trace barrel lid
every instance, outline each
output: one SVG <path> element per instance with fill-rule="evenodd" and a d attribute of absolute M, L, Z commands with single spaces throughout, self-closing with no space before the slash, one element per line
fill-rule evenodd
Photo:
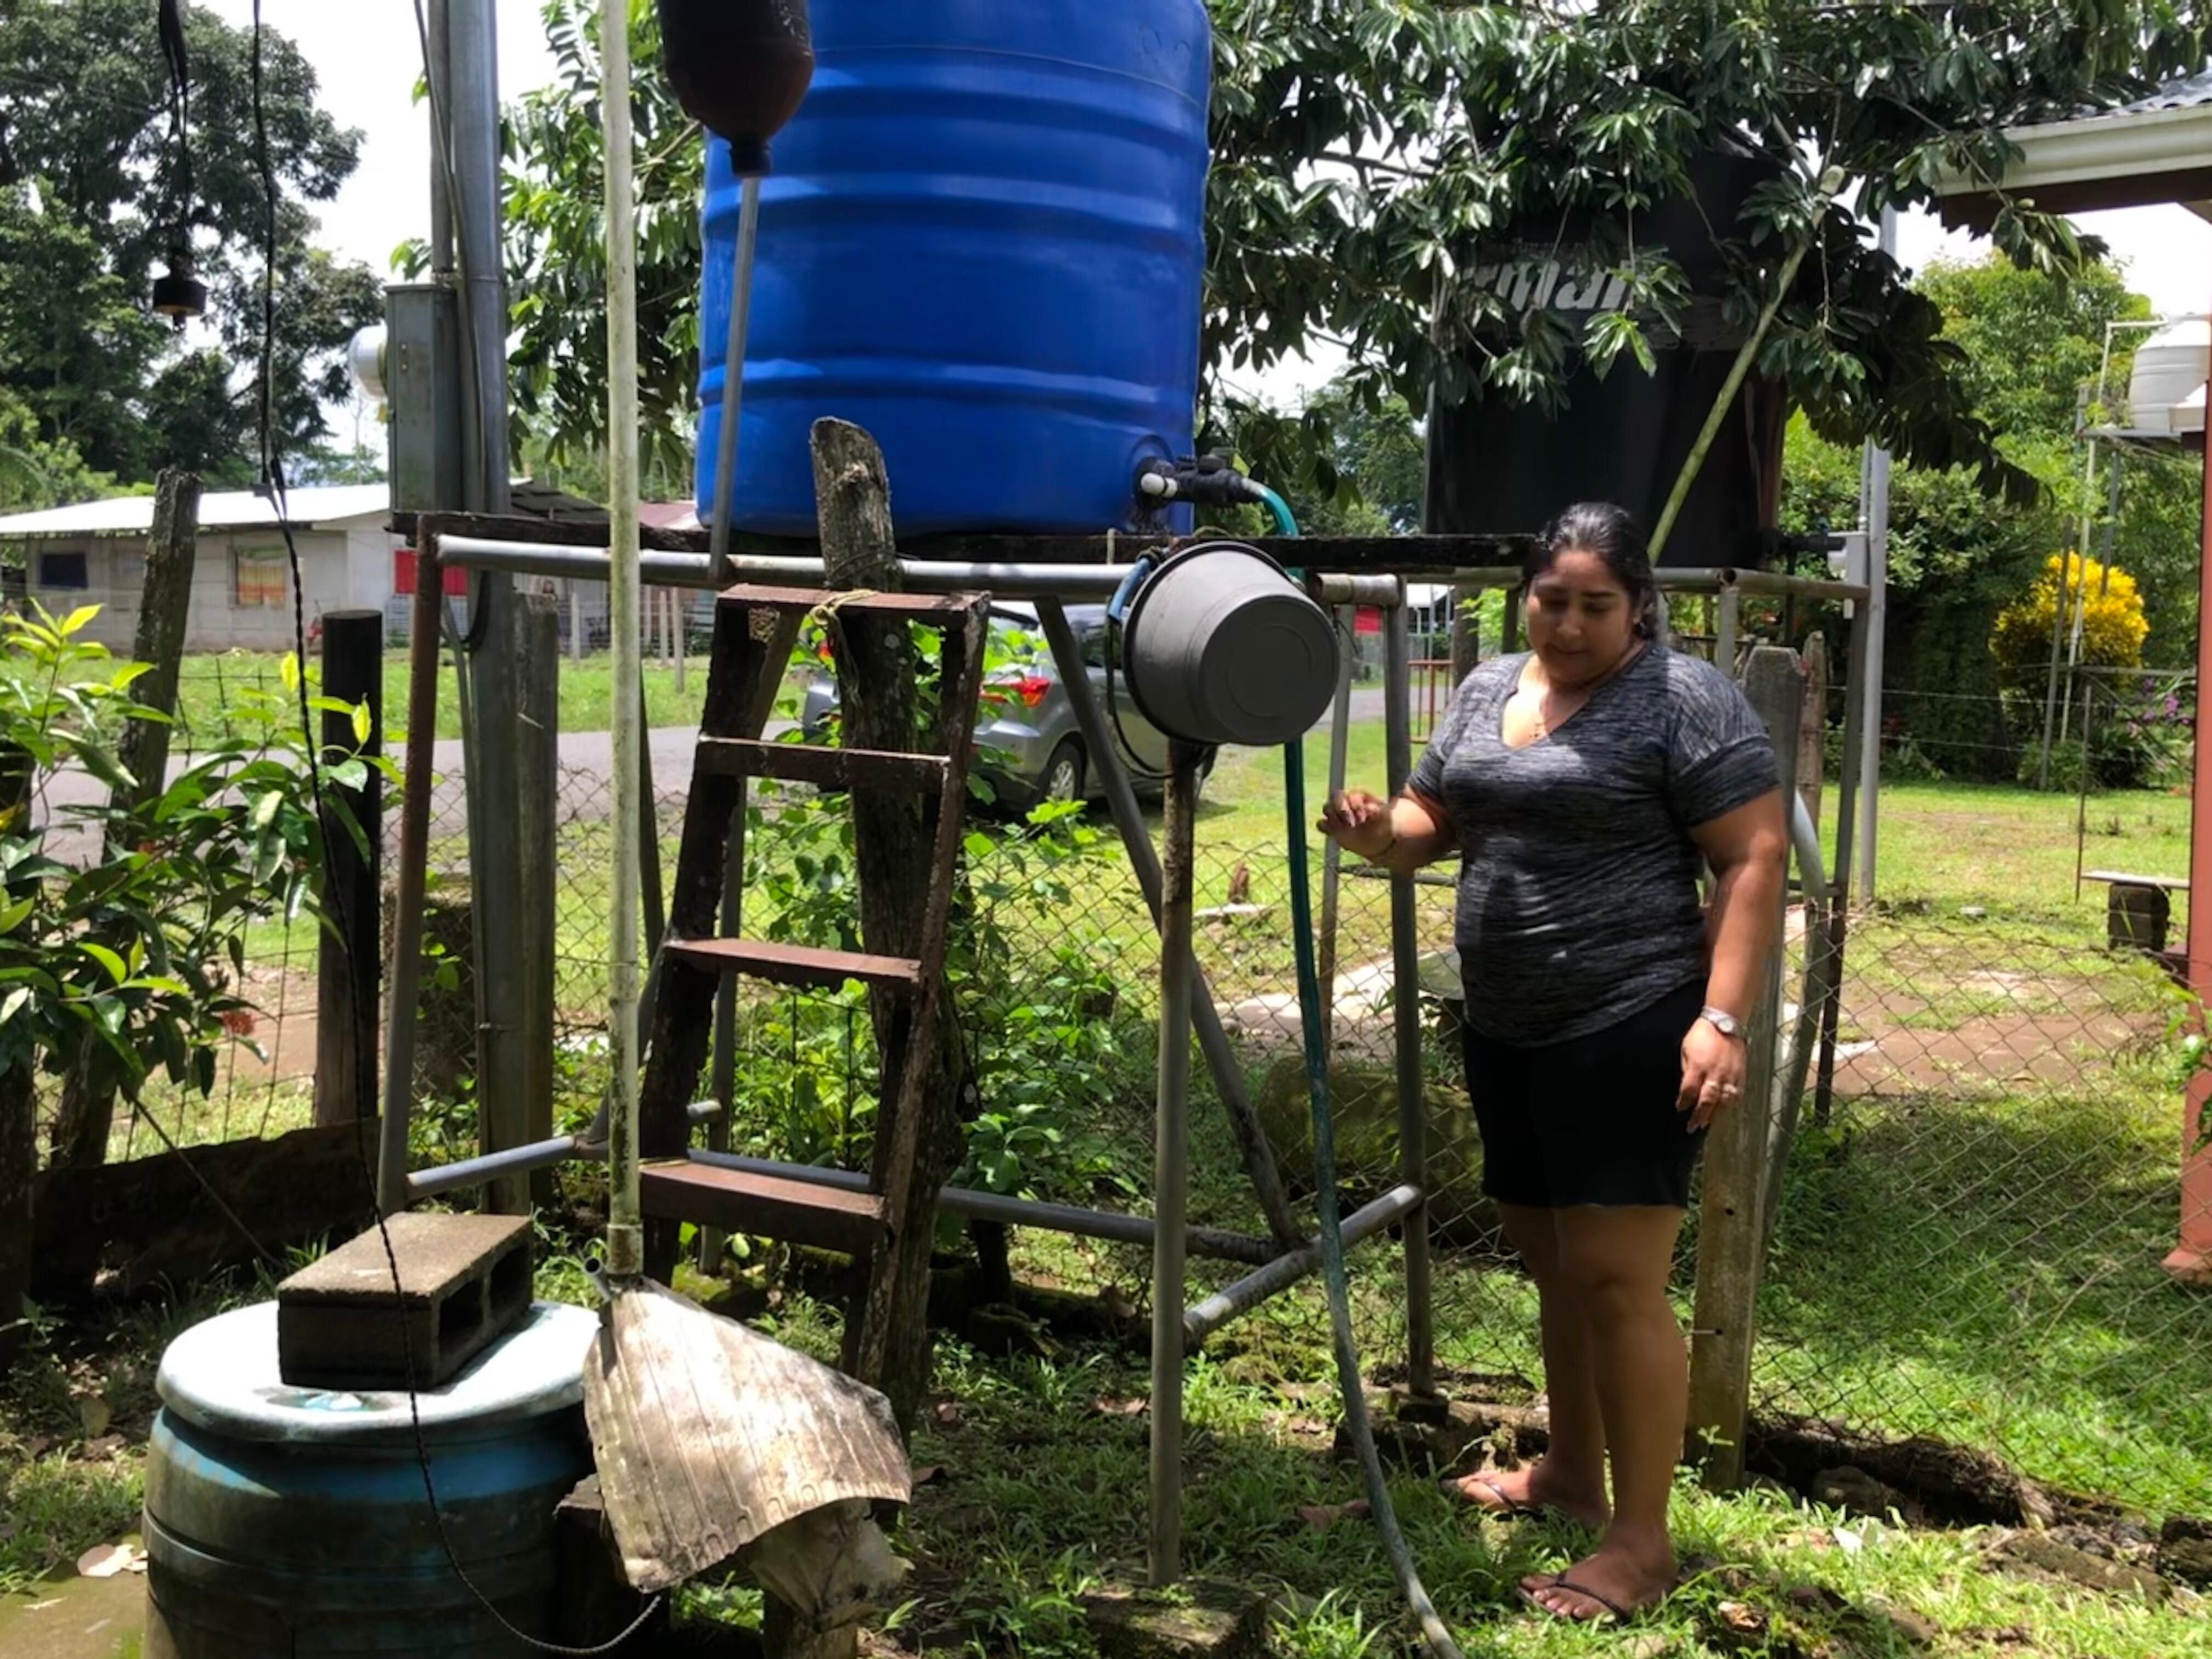
<path fill-rule="evenodd" d="M 218 1316 L 191 1328 L 169 1346 L 160 1365 L 156 1390 L 168 1411 L 209 1431 L 252 1442 L 327 1442 L 412 1437 L 409 1396 L 402 1391 L 315 1389 L 287 1385 L 278 1371 L 277 1305 L 273 1300 Z M 549 1414 L 581 1403 L 583 1364 L 599 1322 L 594 1313 L 578 1307 L 539 1302 L 517 1325 L 450 1382 L 416 1395 L 423 1432 L 434 1436 Z"/>

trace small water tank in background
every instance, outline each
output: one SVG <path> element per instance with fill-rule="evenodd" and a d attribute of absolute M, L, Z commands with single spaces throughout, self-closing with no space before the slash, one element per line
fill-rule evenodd
<path fill-rule="evenodd" d="M 2183 436 L 2204 431 L 2204 388 L 2212 368 L 2212 321 L 2198 319 L 2173 322 L 2153 333 L 2137 348 L 2130 378 L 2128 427 L 2134 431 Z"/>
<path fill-rule="evenodd" d="M 1202 0 L 812 0 L 815 81 L 798 114 L 772 147 L 775 171 L 764 184 L 735 492 L 737 526 L 759 533 L 811 537 L 817 525 L 809 436 L 817 418 L 836 416 L 867 428 L 884 450 L 897 528 L 903 536 L 957 531 L 1093 532 L 1130 520 L 1134 474 L 1143 459 L 1189 453 L 1199 376 L 1211 32 Z M 725 144 L 711 140 L 706 204 L 698 497 L 702 516 L 711 511 L 739 197 Z"/>
<path fill-rule="evenodd" d="M 333 1659 L 342 1655 L 521 1656 L 532 1652 L 486 1613 L 453 1573 L 431 1522 L 404 1394 L 343 1394 L 288 1388 L 278 1377 L 276 1308 L 272 1302 L 219 1316 L 186 1331 L 164 1354 L 147 1473 L 144 1529 L 149 1563 L 146 1659 Z M 422 1425 L 448 1537 L 475 1584 L 519 1628 L 548 1637 L 555 1620 L 555 1507 L 592 1466 L 582 1409 L 582 1364 L 599 1322 L 582 1310 L 543 1304 L 452 1384 L 419 1396 Z"/>

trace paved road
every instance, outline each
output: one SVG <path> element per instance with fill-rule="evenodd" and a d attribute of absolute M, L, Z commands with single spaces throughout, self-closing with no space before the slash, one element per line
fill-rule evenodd
<path fill-rule="evenodd" d="M 563 823 L 603 821 L 611 802 L 612 771 L 611 734 L 606 732 L 565 732 L 560 738 L 560 811 Z M 64 862 L 76 863 L 91 858 L 97 842 L 93 833 L 71 823 L 70 806 L 95 807 L 105 799 L 103 788 L 87 774 L 68 770 L 52 779 L 41 798 L 40 821 L 57 826 L 49 842 L 50 854 Z M 466 818 L 464 745 L 459 739 L 442 739 L 434 744 L 433 766 L 437 777 L 431 807 L 434 837 L 462 835 Z M 649 732 L 649 762 L 653 791 L 662 800 L 680 799 L 687 786 L 699 731 L 695 727 L 665 727 Z M 1382 690 L 1359 687 L 1352 695 L 1354 722 L 1378 721 L 1385 715 Z M 174 777 L 190 763 L 185 757 L 172 757 L 170 776 Z M 790 729 L 790 722 L 772 723 L 768 734 L 773 737 Z M 396 838 L 396 814 L 387 819 L 387 841 Z"/>

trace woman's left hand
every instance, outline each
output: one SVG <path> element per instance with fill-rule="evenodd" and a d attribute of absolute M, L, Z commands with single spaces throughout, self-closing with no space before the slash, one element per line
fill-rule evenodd
<path fill-rule="evenodd" d="M 1740 1039 L 1726 1036 L 1702 1017 L 1694 1023 L 1681 1044 L 1682 1077 L 1677 1109 L 1689 1115 L 1688 1131 L 1693 1133 L 1709 1127 L 1721 1109 L 1740 1104 L 1747 1071 L 1747 1045 Z"/>

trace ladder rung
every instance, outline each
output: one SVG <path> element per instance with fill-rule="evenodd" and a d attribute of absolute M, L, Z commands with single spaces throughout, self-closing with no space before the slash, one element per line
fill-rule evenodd
<path fill-rule="evenodd" d="M 951 763 L 943 756 L 862 750 L 707 736 L 699 740 L 695 763 L 697 772 L 711 775 L 757 776 L 836 789 L 871 788 L 931 793 L 942 792 L 947 782 Z"/>
<path fill-rule="evenodd" d="M 723 606 L 809 612 L 826 605 L 840 611 L 951 620 L 963 615 L 978 602 L 975 596 L 806 589 L 743 584 L 724 590 L 719 597 Z"/>
<path fill-rule="evenodd" d="M 725 1231 L 769 1237 L 793 1243 L 860 1254 L 872 1249 L 887 1227 L 884 1201 L 879 1195 L 847 1191 L 788 1179 L 683 1161 L 645 1163 L 640 1171 L 641 1203 L 647 1217 L 714 1226 Z"/>
<path fill-rule="evenodd" d="M 738 939 L 669 941 L 663 948 L 665 955 L 710 973 L 736 974 L 786 985 L 836 988 L 851 981 L 908 990 L 918 988 L 921 971 L 919 961 L 781 943 Z"/>

